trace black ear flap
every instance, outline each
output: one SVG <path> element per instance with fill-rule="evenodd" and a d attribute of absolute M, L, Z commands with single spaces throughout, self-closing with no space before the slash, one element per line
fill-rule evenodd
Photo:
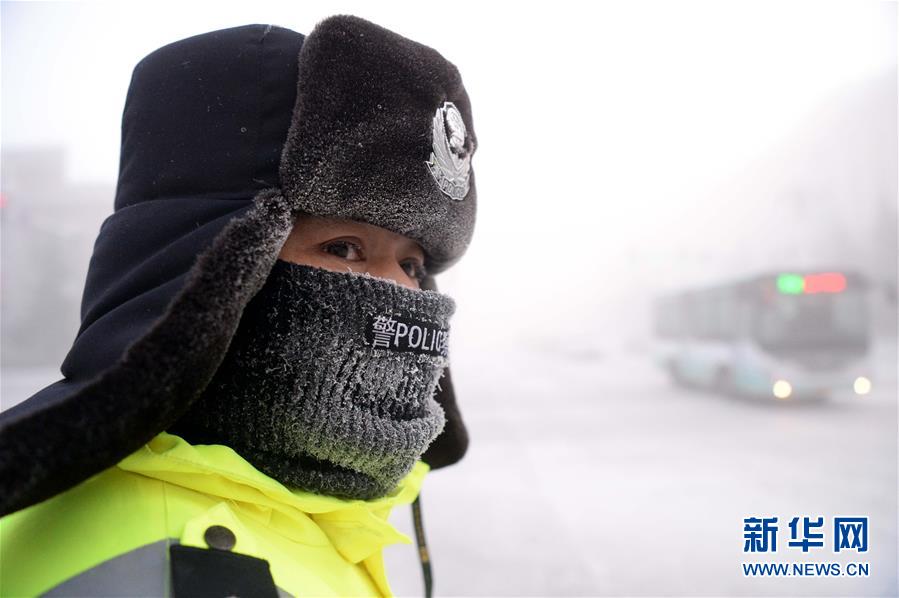
<path fill-rule="evenodd" d="M 449 369 L 447 367 L 439 383 L 440 387 L 435 398 L 445 411 L 447 422 L 443 432 L 433 441 L 422 457 L 432 470 L 451 465 L 462 459 L 467 450 L 469 442 L 467 430 L 456 402 Z"/>
<path fill-rule="evenodd" d="M 446 423 L 444 430 L 431 444 L 422 457 L 432 470 L 451 465 L 462 459 L 467 450 L 469 442 L 468 433 L 456 401 L 449 367 L 447 367 L 439 381 L 438 388 L 435 398 L 445 411 Z M 436 283 L 433 277 L 429 276 L 422 281 L 421 288 L 425 290 L 437 291 Z"/>

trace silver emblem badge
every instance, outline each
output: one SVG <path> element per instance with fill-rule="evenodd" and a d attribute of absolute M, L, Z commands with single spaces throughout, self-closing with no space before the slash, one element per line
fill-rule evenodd
<path fill-rule="evenodd" d="M 466 149 L 466 128 L 460 112 L 452 102 L 445 102 L 436 112 L 432 122 L 432 154 L 426 164 L 442 192 L 452 199 L 462 201 L 469 192 L 470 154 Z"/>

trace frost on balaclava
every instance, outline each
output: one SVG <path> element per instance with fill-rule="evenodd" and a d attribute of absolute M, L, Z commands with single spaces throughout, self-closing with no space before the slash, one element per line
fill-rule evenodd
<path fill-rule="evenodd" d="M 193 442 L 227 444 L 260 470 L 288 486 L 337 497 L 368 500 L 388 494 L 414 465 L 445 425 L 445 414 L 434 398 L 437 383 L 447 363 L 448 320 L 456 308 L 451 298 L 438 292 L 412 289 L 364 274 L 335 272 L 278 259 L 263 287 L 248 303 L 225 358 L 205 391 L 172 430 Z"/>

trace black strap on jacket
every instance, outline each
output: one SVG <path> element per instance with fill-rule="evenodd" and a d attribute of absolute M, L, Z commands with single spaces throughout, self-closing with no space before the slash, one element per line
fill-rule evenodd
<path fill-rule="evenodd" d="M 413 518 L 415 529 L 415 533 L 419 556 L 422 567 L 425 589 L 425 598 L 432 598 L 433 582 L 431 564 L 424 531 L 422 513 L 419 493 L 412 505 Z"/>
<path fill-rule="evenodd" d="M 207 549 L 173 544 L 170 548 L 171 586 L 173 598 L 220 598 L 226 596 L 264 598 L 278 598 L 279 594 L 271 574 L 268 561 L 247 555 L 232 552 L 228 550 L 211 548 Z"/>

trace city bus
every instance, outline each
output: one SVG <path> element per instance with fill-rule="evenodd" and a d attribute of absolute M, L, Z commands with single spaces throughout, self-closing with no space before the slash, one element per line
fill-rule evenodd
<path fill-rule="evenodd" d="M 783 400 L 824 399 L 838 393 L 868 394 L 871 390 L 869 312 L 864 279 L 859 273 L 845 271 L 835 272 L 782 271 L 750 277 L 725 284 L 691 289 L 659 297 L 654 304 L 654 325 L 659 344 L 657 358 L 675 383 L 733 394 Z"/>

